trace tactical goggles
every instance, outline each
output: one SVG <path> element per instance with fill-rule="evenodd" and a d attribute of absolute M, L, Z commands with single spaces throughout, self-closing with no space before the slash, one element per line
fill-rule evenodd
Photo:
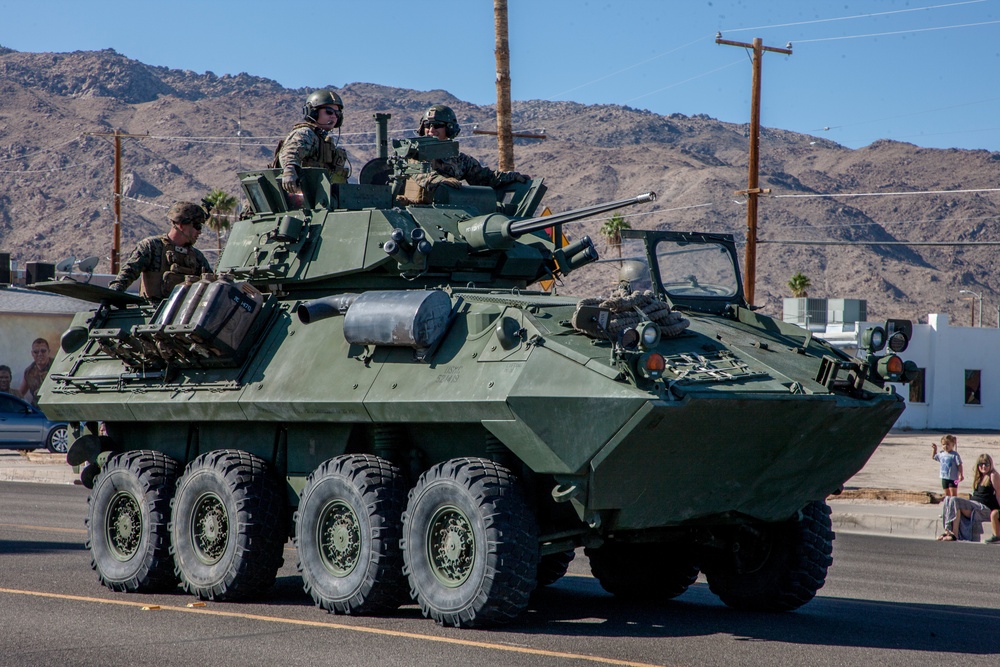
<path fill-rule="evenodd" d="M 442 122 L 430 122 L 425 125 L 430 128 L 437 129 L 446 128 L 448 123 Z"/>

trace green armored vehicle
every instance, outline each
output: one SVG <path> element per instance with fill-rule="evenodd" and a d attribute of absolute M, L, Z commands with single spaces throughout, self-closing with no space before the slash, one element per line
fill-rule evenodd
<path fill-rule="evenodd" d="M 802 329 L 755 313 L 744 300 L 733 239 L 729 235 L 662 231 L 625 231 L 643 276 L 605 298 L 572 298 L 538 290 L 536 284 L 580 270 L 598 257 L 587 237 L 560 248 L 558 225 L 653 199 L 652 193 L 549 217 L 536 217 L 545 188 L 539 180 L 503 188 L 443 187 L 402 203 L 408 177 L 458 146 L 428 138 L 386 142 L 386 116 L 378 116 L 380 156 L 362 170 L 359 184 L 332 184 L 325 170 L 302 170 L 302 198 L 286 195 L 275 169 L 240 174 L 253 216 L 236 223 L 217 269 L 219 277 L 184 283 L 161 303 L 66 280 L 41 286 L 96 303 L 67 329 L 43 389 L 42 406 L 51 419 L 79 423 L 68 457 L 90 488 L 87 541 L 100 582 L 114 591 L 159 591 L 178 586 L 203 599 L 226 600 L 258 595 L 274 582 L 286 540 L 293 536 L 304 586 L 318 606 L 338 614 L 383 614 L 415 599 L 427 616 L 449 626 L 482 626 L 511 620 L 526 608 L 532 591 L 563 576 L 577 547 L 585 547 L 594 574 L 607 590 L 621 597 L 659 601 L 679 596 L 702 572 L 725 604 L 742 609 L 789 610 L 808 602 L 824 583 L 834 538 L 825 499 L 861 468 L 904 408 L 884 382 L 904 380 L 909 368 L 895 353 L 905 348 L 908 323 L 895 320 L 867 332 L 863 357 L 850 359 Z"/>

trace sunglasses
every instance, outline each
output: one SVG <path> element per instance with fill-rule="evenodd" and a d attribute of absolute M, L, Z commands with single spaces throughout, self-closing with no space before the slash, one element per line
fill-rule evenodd
<path fill-rule="evenodd" d="M 992 467 L 992 464 L 988 463 L 978 463 L 979 467 Z"/>
<path fill-rule="evenodd" d="M 194 222 L 192 223 L 187 223 L 189 224 L 197 231 L 201 231 L 203 228 L 203 224 L 205 223 L 198 222 Z"/>
<path fill-rule="evenodd" d="M 326 107 L 319 107 L 319 111 L 325 112 L 331 115 L 340 115 L 342 110 L 331 107 Z"/>
<path fill-rule="evenodd" d="M 432 123 L 428 123 L 428 127 L 435 129 L 447 128 L 447 123 L 441 122 L 434 122 Z"/>

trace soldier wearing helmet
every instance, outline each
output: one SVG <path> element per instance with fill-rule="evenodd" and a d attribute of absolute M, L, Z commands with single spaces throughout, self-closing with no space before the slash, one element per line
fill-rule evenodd
<path fill-rule="evenodd" d="M 109 286 L 112 290 L 125 291 L 136 279 L 141 277 L 140 294 L 149 299 L 157 301 L 167 297 L 176 285 L 184 281 L 186 276 L 198 276 L 212 271 L 211 265 L 202 253 L 193 247 L 199 237 L 208 215 L 202 207 L 190 202 L 175 202 L 168 211 L 167 218 L 172 227 L 165 235 L 148 237 L 140 241 Z"/>
<path fill-rule="evenodd" d="M 341 127 L 343 120 L 343 104 L 340 96 L 326 89 L 313 92 L 306 99 L 303 109 L 303 120 L 294 126 L 289 135 L 277 146 L 271 167 L 283 169 L 282 184 L 287 193 L 299 193 L 299 169 L 306 167 L 322 167 L 331 171 L 333 183 L 345 183 L 350 173 L 349 161 L 345 150 L 336 145 L 336 137 L 332 131 Z"/>
<path fill-rule="evenodd" d="M 431 165 L 433 173 L 416 175 L 411 178 L 429 193 L 442 183 L 451 187 L 459 187 L 462 180 L 472 185 L 499 187 L 516 182 L 527 182 L 531 177 L 521 173 L 492 170 L 485 167 L 476 159 L 464 153 L 459 153 L 457 156 L 432 160 Z M 423 115 L 418 130 L 419 136 L 432 136 L 443 141 L 453 139 L 460 134 L 460 126 L 453 110 L 446 105 L 437 104 L 428 108 Z"/>

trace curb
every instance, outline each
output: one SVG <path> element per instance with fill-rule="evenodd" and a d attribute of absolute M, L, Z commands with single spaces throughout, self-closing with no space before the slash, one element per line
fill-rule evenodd
<path fill-rule="evenodd" d="M 834 508 L 831 516 L 832 526 L 836 532 L 927 539 L 936 539 L 942 530 L 940 514 L 932 517 L 909 516 L 889 514 L 879 514 L 867 512 L 838 511 L 838 508 Z"/>
<path fill-rule="evenodd" d="M 900 502 L 924 505 L 929 504 L 940 504 L 943 500 L 943 494 L 923 491 L 913 491 L 892 489 L 856 488 L 846 488 L 841 493 L 829 496 L 827 500 L 855 500 L 878 501 Z"/>

